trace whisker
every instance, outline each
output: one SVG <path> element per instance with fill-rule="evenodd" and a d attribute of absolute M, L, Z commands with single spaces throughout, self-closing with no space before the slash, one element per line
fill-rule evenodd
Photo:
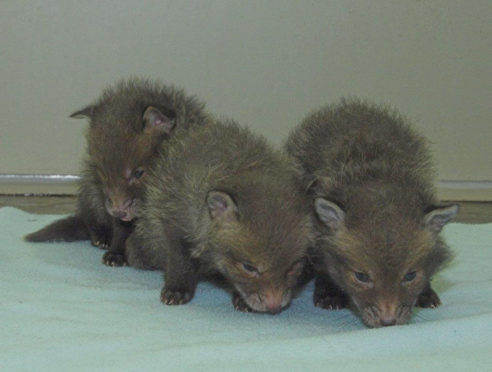
<path fill-rule="evenodd" d="M 426 321 L 429 321 L 430 319 L 426 317 L 422 311 L 418 311 L 418 312 L 413 313 L 413 316 L 418 319 Z"/>
<path fill-rule="evenodd" d="M 356 324 L 356 319 L 354 319 L 354 314 L 350 312 L 349 312 L 342 314 L 337 320 L 337 325 L 335 329 L 335 331 L 343 331 L 353 327 L 352 326 Z"/>

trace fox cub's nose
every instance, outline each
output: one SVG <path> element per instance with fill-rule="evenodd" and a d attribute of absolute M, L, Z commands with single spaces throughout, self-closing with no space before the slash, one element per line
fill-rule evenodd
<path fill-rule="evenodd" d="M 110 209 L 110 213 L 113 217 L 118 218 L 124 221 L 128 221 L 132 219 L 132 215 L 131 210 L 135 203 L 135 199 L 132 198 L 127 200 L 123 203 L 118 205 L 119 204 L 112 204 L 111 208 Z"/>

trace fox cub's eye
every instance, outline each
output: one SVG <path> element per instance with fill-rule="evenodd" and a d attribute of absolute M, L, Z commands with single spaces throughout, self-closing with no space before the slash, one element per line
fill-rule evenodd
<path fill-rule="evenodd" d="M 416 271 L 410 271 L 412 272 L 408 272 L 403 278 L 403 281 L 408 282 L 413 281 L 416 277 Z"/>
<path fill-rule="evenodd" d="M 294 263 L 288 271 L 286 275 L 291 276 L 298 273 L 303 269 L 304 265 L 304 259 L 303 259 Z"/>
<path fill-rule="evenodd" d="M 144 172 L 144 170 L 139 168 L 140 169 L 137 169 L 134 173 L 134 177 L 135 179 L 139 179 L 143 176 Z"/>
<path fill-rule="evenodd" d="M 259 274 L 259 273 L 257 268 L 248 263 L 242 263 L 242 267 L 244 271 L 245 271 L 249 274 L 254 274 L 252 275 Z"/>
<path fill-rule="evenodd" d="M 370 278 L 368 274 L 361 272 L 354 272 L 355 278 L 360 282 L 364 283 L 368 283 L 370 280 Z"/>

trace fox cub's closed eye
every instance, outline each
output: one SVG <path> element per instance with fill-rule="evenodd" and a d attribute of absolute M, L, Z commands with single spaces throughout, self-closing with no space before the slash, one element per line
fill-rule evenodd
<path fill-rule="evenodd" d="M 356 279 L 360 282 L 364 283 L 368 283 L 370 280 L 370 278 L 368 274 L 361 272 L 354 272 L 354 275 Z"/>
<path fill-rule="evenodd" d="M 259 273 L 257 268 L 252 265 L 248 263 L 242 263 L 242 266 L 243 270 L 251 274 L 257 274 Z"/>
<path fill-rule="evenodd" d="M 260 275 L 259 269 L 254 266 L 246 262 L 242 263 L 241 263 L 238 265 L 247 276 L 252 278 L 261 276 Z"/>
<path fill-rule="evenodd" d="M 410 272 L 409 272 L 403 277 L 403 281 L 408 282 L 413 281 L 416 277 L 416 271 L 412 271 Z"/>
<path fill-rule="evenodd" d="M 294 275 L 301 271 L 304 265 L 304 260 L 300 260 L 296 262 L 295 262 L 287 272 L 287 275 L 292 276 L 290 275 Z"/>
<path fill-rule="evenodd" d="M 144 172 L 144 170 L 142 169 L 137 169 L 134 173 L 134 177 L 135 179 L 139 179 L 143 176 Z"/>

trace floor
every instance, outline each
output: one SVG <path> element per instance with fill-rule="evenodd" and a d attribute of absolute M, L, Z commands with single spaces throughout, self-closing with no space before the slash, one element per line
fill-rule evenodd
<path fill-rule="evenodd" d="M 0 207 L 9 206 L 18 208 L 31 213 L 42 214 L 67 214 L 73 212 L 75 208 L 76 198 L 73 196 L 18 196 L 0 195 Z M 459 202 L 460 206 L 460 212 L 455 222 L 468 223 L 492 223 L 492 202 Z"/>

